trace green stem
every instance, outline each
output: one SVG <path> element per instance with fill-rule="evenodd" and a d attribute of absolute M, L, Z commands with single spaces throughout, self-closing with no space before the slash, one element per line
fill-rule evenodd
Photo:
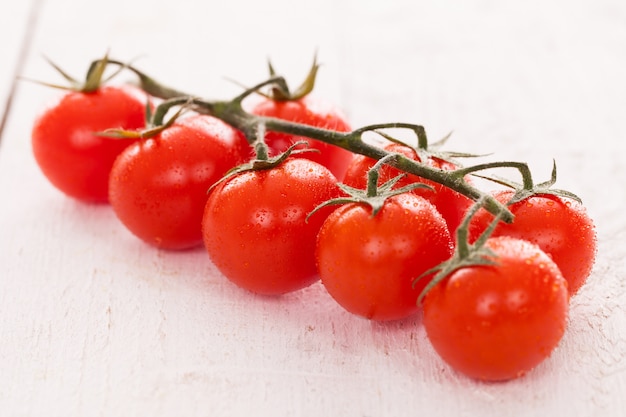
<path fill-rule="evenodd" d="M 269 152 L 267 144 L 265 142 L 265 132 L 266 132 L 264 123 L 260 123 L 257 125 L 256 138 L 254 145 L 257 160 L 266 161 L 269 159 Z"/>
<path fill-rule="evenodd" d="M 484 164 L 452 171 L 446 171 L 428 166 L 398 154 L 392 154 L 376 146 L 370 145 L 362 139 L 363 133 L 379 129 L 398 128 L 410 129 L 417 134 L 419 147 L 426 149 L 427 141 L 424 129 L 421 125 L 406 123 L 392 123 L 369 125 L 350 132 L 340 132 L 287 121 L 275 118 L 253 115 L 243 109 L 242 102 L 245 98 L 265 86 L 272 85 L 287 86 L 283 77 L 273 77 L 247 90 L 231 101 L 208 101 L 162 85 L 131 65 L 118 61 L 109 59 L 106 63 L 125 67 L 138 76 L 142 89 L 150 95 L 167 100 L 161 119 L 171 106 L 179 104 L 189 103 L 195 111 L 215 117 L 243 132 L 252 146 L 257 142 L 258 125 L 264 124 L 266 130 L 301 136 L 331 144 L 355 153 L 364 155 L 376 160 L 387 158 L 386 163 L 402 171 L 437 182 L 474 200 L 484 199 L 484 207 L 494 215 L 500 214 L 503 221 L 512 222 L 513 216 L 507 208 L 491 196 L 474 187 L 463 178 L 465 174 L 495 167 L 512 167 L 519 171 L 525 183 L 532 181 L 527 165 L 514 162 Z M 94 61 L 93 65 L 100 61 Z"/>
<path fill-rule="evenodd" d="M 378 189 L 379 171 L 383 165 L 396 157 L 396 154 L 390 154 L 378 160 L 374 166 L 368 171 L 367 182 L 367 186 L 366 191 L 367 197 L 375 197 L 378 193 Z"/>
<path fill-rule="evenodd" d="M 478 210 L 483 207 L 485 202 L 483 197 L 481 198 L 470 208 L 464 217 L 462 224 L 458 228 L 456 232 L 456 243 L 457 245 L 456 250 L 460 259 L 466 259 L 469 255 L 471 251 L 470 245 L 468 237 L 469 233 L 469 225 L 471 220 Z"/>
<path fill-rule="evenodd" d="M 189 99 L 186 97 L 182 97 L 180 98 L 167 100 L 159 104 L 155 109 L 151 121 L 153 125 L 158 126 L 164 123 L 165 116 L 172 107 L 183 105 L 189 103 Z"/>
<path fill-rule="evenodd" d="M 460 175 L 466 175 L 475 172 L 496 168 L 513 168 L 517 169 L 521 176 L 524 189 L 532 189 L 534 185 L 531 172 L 527 164 L 522 162 L 508 161 L 501 161 L 497 162 L 492 162 L 480 164 L 468 167 L 460 168 L 454 172 Z"/>

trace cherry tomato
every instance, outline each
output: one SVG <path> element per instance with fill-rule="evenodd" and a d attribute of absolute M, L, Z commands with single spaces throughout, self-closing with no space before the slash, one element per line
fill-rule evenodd
<path fill-rule="evenodd" d="M 146 95 L 133 88 L 125 87 L 104 86 L 92 93 L 70 92 L 61 97 L 58 102 L 43 112 L 36 120 L 32 132 L 32 146 L 35 159 L 43 173 L 53 185 L 68 196 L 88 202 L 108 202 L 108 180 L 110 171 L 115 159 L 133 141 L 110 138 L 93 134 L 111 128 L 134 130 L 143 128 L 145 124 Z"/>
<path fill-rule="evenodd" d="M 582 205 L 575 201 L 547 194 L 533 196 L 520 202 L 510 205 L 509 209 L 515 216 L 513 223 L 507 224 L 501 222 L 491 236 L 510 236 L 529 241 L 536 244 L 553 259 L 568 282 L 570 295 L 574 295 L 584 283 L 591 272 L 595 259 L 597 247 L 595 228 L 593 222 Z M 492 215 L 485 210 L 480 210 L 472 220 L 470 224 L 470 240 L 474 241 L 493 219 Z M 505 205 L 513 195 L 513 190 L 494 191 L 494 197 Z"/>
<path fill-rule="evenodd" d="M 249 154 L 249 146 L 241 133 L 215 118 L 203 115 L 195 115 L 179 119 L 156 136 L 134 143 L 121 154 L 112 168 L 110 180 L 110 202 L 117 216 L 132 233 L 149 244 L 166 249 L 185 249 L 202 244 L 201 223 L 208 190 L 226 171 L 243 162 Z"/>
<path fill-rule="evenodd" d="M 453 236 L 456 230 L 461 223 L 466 210 L 473 204 L 472 200 L 438 183 L 413 175 L 408 175 L 396 184 L 396 188 L 417 182 L 429 185 L 433 189 L 421 188 L 414 189 L 412 192 L 429 200 L 443 216 Z M 371 158 L 361 155 L 356 155 L 349 166 L 343 180 L 344 184 L 357 188 L 365 189 L 367 183 L 367 174 L 369 170 L 377 162 Z M 386 151 L 401 154 L 413 160 L 421 161 L 414 149 L 404 145 L 392 143 L 385 146 Z M 395 168 L 385 165 L 379 170 L 379 183 L 381 184 L 403 173 Z M 453 170 L 457 167 L 449 162 L 435 158 L 429 158 L 425 163 L 429 166 L 444 170 Z"/>
<path fill-rule="evenodd" d="M 329 207 L 315 213 L 305 222 L 307 215 L 321 203 L 340 195 L 336 179 L 328 169 L 319 164 L 304 158 L 290 158 L 272 169 L 242 172 L 218 185 L 211 193 L 207 202 L 202 225 L 205 246 L 212 261 L 225 276 L 240 287 L 259 294 L 276 295 L 300 289 L 309 285 L 318 279 L 314 255 L 316 236 L 324 220 L 333 209 Z"/>
<path fill-rule="evenodd" d="M 428 337 L 437 353 L 454 369 L 473 378 L 492 381 L 513 379 L 529 371 L 548 357 L 561 340 L 567 324 L 568 310 L 568 297 L 567 284 L 555 263 L 537 246 L 525 241 L 508 237 L 490 238 L 485 245 L 497 254 L 496 264 L 489 266 L 469 266 L 457 270 L 433 287 L 425 296 L 423 304 L 423 322 Z"/>
<path fill-rule="evenodd" d="M 318 267 L 322 282 L 332 297 L 349 312 L 374 320 L 393 320 L 407 317 L 418 310 L 417 299 L 428 280 L 420 280 L 414 289 L 412 285 L 415 278 L 449 258 L 453 251 L 453 242 L 444 220 L 432 204 L 423 198 L 413 194 L 405 193 L 387 199 L 379 212 L 373 216 L 371 207 L 362 203 L 350 203 L 339 208 L 330 215 L 324 223 L 319 233 L 316 252 Z"/>
<path fill-rule="evenodd" d="M 252 105 L 250 112 L 257 115 L 271 117 L 321 128 L 343 132 L 349 132 L 351 128 L 343 115 L 335 108 L 329 104 L 308 95 L 298 100 L 280 101 L 265 99 Z M 281 153 L 298 141 L 308 141 L 309 148 L 320 152 L 307 152 L 297 156 L 307 158 L 325 166 L 341 181 L 349 163 L 354 155 L 345 149 L 313 139 L 270 131 L 266 133 L 265 140 L 270 149 L 271 156 Z"/>

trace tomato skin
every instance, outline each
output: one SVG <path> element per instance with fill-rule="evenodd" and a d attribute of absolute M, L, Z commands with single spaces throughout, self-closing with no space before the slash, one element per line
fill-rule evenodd
<path fill-rule="evenodd" d="M 591 272 L 595 259 L 597 248 L 597 242 L 595 228 L 593 222 L 582 205 L 576 201 L 563 199 L 553 195 L 544 194 L 533 196 L 508 207 L 515 217 L 513 223 L 507 224 L 501 222 L 494 231 L 492 236 L 510 236 L 529 241 L 536 244 L 553 259 L 568 282 L 570 295 L 576 294 Z M 472 220 L 470 224 L 470 240 L 474 241 L 493 219 L 492 215 L 485 210 L 480 210 Z M 513 195 L 513 191 L 505 190 L 493 192 L 495 198 L 505 205 Z"/>
<path fill-rule="evenodd" d="M 309 96 L 297 100 L 281 101 L 265 99 L 253 104 L 250 109 L 251 113 L 261 116 L 271 117 L 316 127 L 342 132 L 350 132 L 351 128 L 345 117 L 335 108 L 327 103 Z M 309 143 L 309 148 L 320 152 L 307 152 L 297 156 L 306 158 L 321 164 L 328 168 L 338 180 L 342 180 L 347 167 L 353 156 L 351 152 L 339 147 L 317 140 L 283 133 L 267 131 L 265 138 L 266 143 L 270 149 L 270 156 L 283 152 L 293 144 L 299 141 L 305 141 Z"/>
<path fill-rule="evenodd" d="M 135 143 L 123 151 L 114 164 L 110 178 L 110 199 L 112 207 L 120 221 L 135 235 L 147 243 L 163 249 L 180 250 L 202 245 L 201 223 L 208 190 L 226 171 L 243 162 L 249 153 L 249 146 L 241 133 L 215 118 L 203 115 L 194 115 L 180 119 L 156 136 Z"/>
<path fill-rule="evenodd" d="M 93 134 L 110 128 L 134 130 L 145 127 L 145 111 L 147 96 L 134 88 L 128 87 L 104 86 L 92 93 L 70 92 L 61 97 L 59 101 L 43 112 L 36 120 L 32 130 L 31 143 L 35 159 L 43 173 L 54 186 L 68 196 L 87 202 L 104 203 L 108 201 L 108 181 L 109 173 L 116 157 L 134 141 L 109 138 Z"/>
<path fill-rule="evenodd" d="M 428 185 L 434 189 L 420 188 L 415 189 L 411 192 L 425 198 L 433 204 L 445 219 L 449 229 L 453 235 L 463 219 L 464 213 L 473 204 L 472 200 L 451 189 L 440 184 L 415 175 L 409 174 L 396 184 L 396 189 L 416 182 Z M 377 162 L 373 159 L 362 155 L 357 155 L 353 159 L 346 172 L 343 182 L 355 188 L 365 189 L 367 185 L 367 174 L 369 170 Z M 421 161 L 414 149 L 400 144 L 392 143 L 383 147 L 387 152 L 399 153 L 415 161 Z M 401 170 L 385 165 L 379 172 L 379 185 L 401 174 Z M 444 170 L 452 170 L 456 168 L 454 164 L 435 158 L 430 158 L 425 162 L 428 166 Z"/>
<path fill-rule="evenodd" d="M 508 237 L 498 237 L 487 240 L 487 246 L 498 254 L 497 266 L 475 266 L 459 269 L 440 282 L 426 294 L 423 304 L 423 321 L 428 337 L 438 354 L 455 370 L 476 379 L 494 381 L 513 379 L 522 375 L 547 358 L 562 338 L 567 324 L 568 310 L 568 298 L 567 284 L 555 263 L 535 245 L 525 241 Z"/>
<path fill-rule="evenodd" d="M 405 318 L 418 311 L 417 298 L 429 280 L 423 278 L 413 289 L 412 282 L 424 272 L 449 258 L 453 251 L 453 241 L 442 217 L 432 204 L 421 197 L 407 193 L 389 198 L 379 212 L 374 217 L 369 206 L 359 203 L 353 203 L 340 207 L 327 218 L 319 232 L 316 250 L 317 263 L 322 282 L 332 297 L 348 311 L 369 319 L 382 321 Z"/>
<path fill-rule="evenodd" d="M 328 169 L 319 164 L 304 158 L 290 158 L 278 166 L 267 170 L 243 172 L 217 186 L 211 193 L 206 205 L 202 226 L 205 246 L 212 261 L 225 276 L 237 285 L 254 293 L 269 295 L 277 295 L 301 289 L 315 282 L 318 278 L 314 255 L 316 236 L 325 218 L 334 208 L 328 207 L 315 213 L 305 223 L 305 218 L 313 209 L 326 200 L 337 197 L 341 194 L 336 179 Z"/>

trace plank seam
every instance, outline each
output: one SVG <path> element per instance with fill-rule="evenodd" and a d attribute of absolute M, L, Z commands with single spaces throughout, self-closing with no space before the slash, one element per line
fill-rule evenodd
<path fill-rule="evenodd" d="M 0 120 L 0 145 L 2 144 L 2 140 L 5 127 L 8 122 L 9 117 L 16 92 L 19 79 L 32 45 L 33 34 L 34 34 L 39 17 L 39 11 L 41 8 L 43 0 L 33 0 L 27 20 L 26 29 L 23 34 L 20 51 L 14 69 L 13 76 L 8 94 L 4 106 L 5 110 Z"/>

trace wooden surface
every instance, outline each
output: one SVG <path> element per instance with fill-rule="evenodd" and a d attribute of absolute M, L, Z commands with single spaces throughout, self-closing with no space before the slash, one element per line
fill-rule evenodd
<path fill-rule="evenodd" d="M 5 416 L 398 416 L 626 416 L 626 214 L 626 166 L 623 162 L 626 108 L 626 4 L 622 0 L 554 1 L 377 1 L 319 0 L 314 2 L 280 1 L 151 1 L 35 0 L 0 4 L 0 52 L 0 110 L 8 111 L 0 145 L 0 415 Z M 554 157 L 559 165 L 559 185 L 580 194 L 598 225 L 599 255 L 591 278 L 572 302 L 568 332 L 551 358 L 522 379 L 500 384 L 477 383 L 450 370 L 431 349 L 418 318 L 381 325 L 349 315 L 336 306 L 320 285 L 277 299 L 252 296 L 228 283 L 213 267 L 202 249 L 180 253 L 160 252 L 139 242 L 121 227 L 109 207 L 83 205 L 67 199 L 48 184 L 35 165 L 30 148 L 30 130 L 34 118 L 59 92 L 21 81 L 8 101 L 17 67 L 23 76 L 50 81 L 61 81 L 41 57 L 45 54 L 75 76 L 82 76 L 89 62 L 109 50 L 116 59 L 130 60 L 165 83 L 206 97 L 227 98 L 240 91 L 225 76 L 250 85 L 266 77 L 266 57 L 293 82 L 299 82 L 317 49 L 322 63 L 317 94 L 341 105 L 355 126 L 379 122 L 408 121 L 424 124 L 432 139 L 454 131 L 449 147 L 529 162 L 539 180 L 547 179 Z"/>

